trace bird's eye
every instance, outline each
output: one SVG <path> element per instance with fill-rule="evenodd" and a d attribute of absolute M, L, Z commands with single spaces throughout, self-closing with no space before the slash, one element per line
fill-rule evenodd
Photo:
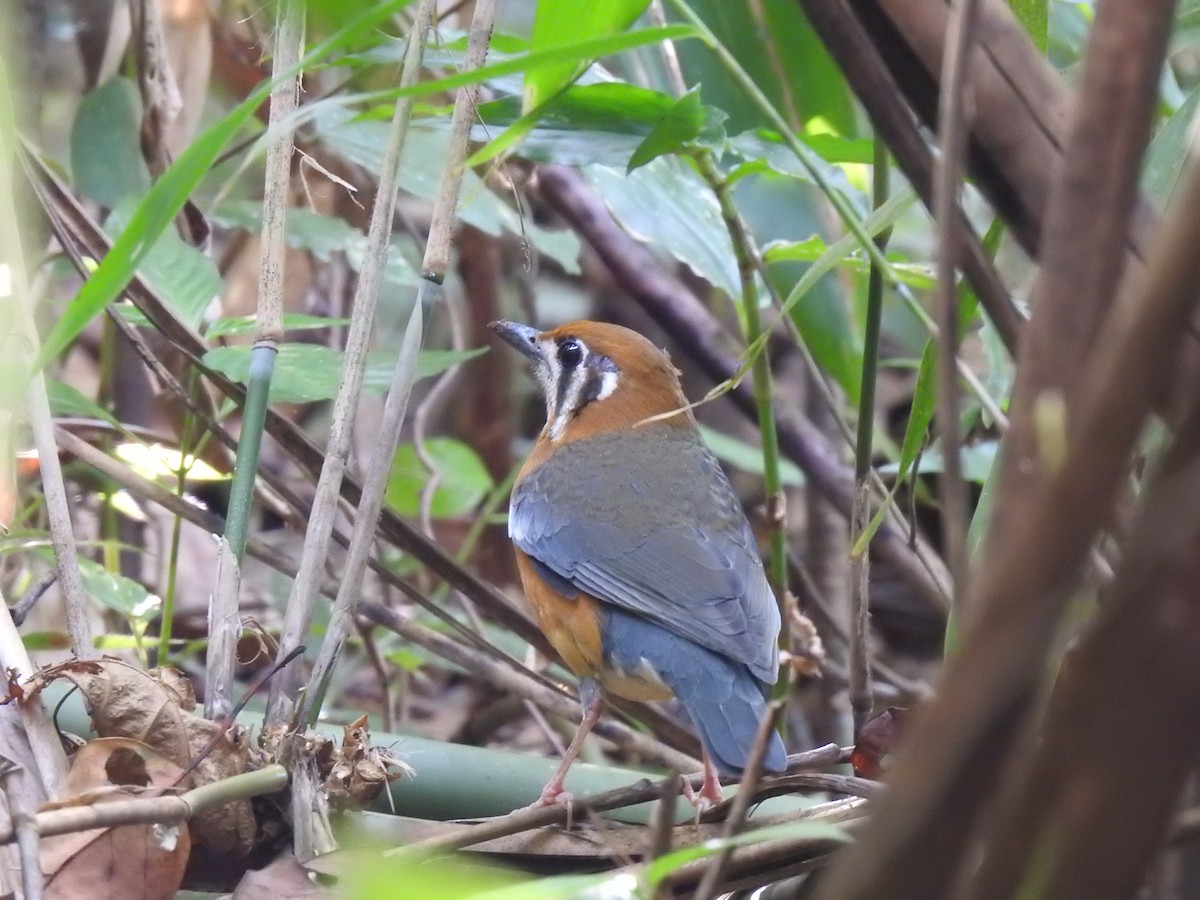
<path fill-rule="evenodd" d="M 563 341 L 559 344 L 557 353 L 559 362 L 563 369 L 572 369 L 580 363 L 583 357 L 583 349 L 581 344 L 577 341 L 573 339 L 568 339 Z"/>

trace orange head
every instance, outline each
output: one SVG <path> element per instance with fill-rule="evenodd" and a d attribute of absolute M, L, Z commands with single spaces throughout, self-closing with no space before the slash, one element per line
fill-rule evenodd
<path fill-rule="evenodd" d="M 665 417 L 668 424 L 687 428 L 695 423 L 681 389 L 677 372 L 666 353 L 640 334 L 621 326 L 590 321 L 578 321 L 544 332 L 528 326 L 502 320 L 488 326 L 530 360 L 547 402 L 547 422 L 540 439 L 551 444 L 582 439 L 591 435 L 634 427 L 651 417 L 678 411 L 677 415 Z"/>

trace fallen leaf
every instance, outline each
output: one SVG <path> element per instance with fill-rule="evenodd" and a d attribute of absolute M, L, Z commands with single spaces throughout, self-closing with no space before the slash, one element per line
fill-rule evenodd
<path fill-rule="evenodd" d="M 41 868 L 46 877 L 45 898 L 72 898 L 168 900 L 178 891 L 190 853 L 191 839 L 186 822 L 173 825 L 138 824 L 96 829 L 44 838 L 41 842 Z M 183 770 L 142 742 L 126 738 L 99 738 L 84 745 L 74 754 L 62 797 L 41 807 L 45 809 L 98 805 L 136 798 L 148 789 L 170 789 Z"/>
<path fill-rule="evenodd" d="M 66 677 L 84 693 L 95 731 L 103 737 L 128 737 L 142 742 L 184 769 L 215 739 L 216 743 L 183 782 L 183 788 L 204 785 L 244 772 L 249 766 L 250 748 L 244 728 L 227 728 L 192 713 L 197 701 L 187 679 L 173 669 L 142 670 L 120 660 L 106 658 L 86 665 L 66 664 L 37 673 L 47 683 L 57 677 Z M 250 851 L 257 828 L 250 800 L 241 800 L 197 815 L 190 825 L 194 838 L 217 853 L 241 856 Z"/>
<path fill-rule="evenodd" d="M 232 900 L 333 900 L 335 894 L 314 882 L 308 870 L 303 867 L 289 850 L 263 869 L 250 871 L 245 874 L 232 895 Z"/>

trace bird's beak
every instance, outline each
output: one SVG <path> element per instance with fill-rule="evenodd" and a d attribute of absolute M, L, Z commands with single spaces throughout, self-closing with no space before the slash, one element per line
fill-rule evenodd
<path fill-rule="evenodd" d="M 505 320 L 500 320 L 489 323 L 488 327 L 507 343 L 536 363 L 541 361 L 541 352 L 538 342 L 541 332 L 532 327 Z"/>

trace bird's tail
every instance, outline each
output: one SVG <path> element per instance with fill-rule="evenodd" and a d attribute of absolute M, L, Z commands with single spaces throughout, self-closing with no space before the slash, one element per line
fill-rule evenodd
<path fill-rule="evenodd" d="M 616 609 L 607 609 L 602 629 L 605 661 L 626 676 L 641 674 L 670 688 L 689 714 L 712 761 L 723 774 L 739 776 L 747 763 L 759 726 L 766 714 L 763 686 L 745 665 L 701 646 L 643 618 Z M 786 752 L 778 733 L 772 733 L 763 762 L 766 770 L 777 773 L 786 768 Z"/>
<path fill-rule="evenodd" d="M 760 684 L 746 667 L 717 657 L 720 665 L 706 667 L 702 677 L 685 680 L 674 691 L 692 720 L 711 759 L 722 774 L 740 775 L 747 763 L 760 725 L 766 715 L 766 705 Z M 786 768 L 786 751 L 778 733 L 772 731 L 763 761 L 766 771 L 779 772 Z"/>

